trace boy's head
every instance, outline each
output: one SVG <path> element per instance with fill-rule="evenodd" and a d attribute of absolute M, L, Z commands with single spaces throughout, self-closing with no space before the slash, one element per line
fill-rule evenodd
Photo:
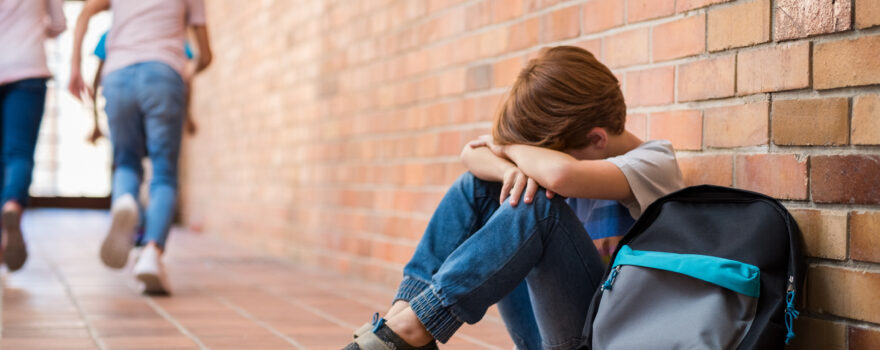
<path fill-rule="evenodd" d="M 498 144 L 525 144 L 562 151 L 585 148 L 595 141 L 590 135 L 594 128 L 600 128 L 613 135 L 620 135 L 624 130 L 626 107 L 617 79 L 606 66 L 601 63 L 589 52 L 581 48 L 570 46 L 558 46 L 543 51 L 521 71 L 508 96 L 496 113 L 492 136 Z"/>

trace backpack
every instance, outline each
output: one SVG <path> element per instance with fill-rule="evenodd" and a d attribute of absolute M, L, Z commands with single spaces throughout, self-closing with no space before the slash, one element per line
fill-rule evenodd
<path fill-rule="evenodd" d="M 759 193 L 717 186 L 703 185 L 686 188 L 658 199 L 648 207 L 619 243 L 604 277 L 604 282 L 593 296 L 584 331 L 586 347 L 594 350 L 619 349 L 766 349 L 781 348 L 793 338 L 792 321 L 799 315 L 794 306 L 796 295 L 803 285 L 803 261 L 799 228 L 790 214 L 777 200 Z"/>

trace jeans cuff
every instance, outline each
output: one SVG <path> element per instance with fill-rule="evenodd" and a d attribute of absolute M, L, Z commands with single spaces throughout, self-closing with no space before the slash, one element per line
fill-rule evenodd
<path fill-rule="evenodd" d="M 447 307 L 443 306 L 440 299 L 430 287 L 410 301 L 410 306 L 420 321 L 429 333 L 438 341 L 445 344 L 460 327 L 463 323 L 454 316 Z"/>
<path fill-rule="evenodd" d="M 429 288 L 429 283 L 407 276 L 401 281 L 397 293 L 392 303 L 400 300 L 408 302 L 413 299 L 425 290 Z"/>

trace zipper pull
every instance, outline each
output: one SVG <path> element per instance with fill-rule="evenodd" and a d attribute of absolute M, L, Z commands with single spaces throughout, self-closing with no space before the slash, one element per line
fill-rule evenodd
<path fill-rule="evenodd" d="M 786 305 L 784 319 L 787 332 L 785 340 L 785 344 L 789 344 L 790 342 L 795 336 L 793 329 L 793 321 L 798 318 L 799 314 L 795 307 L 796 293 L 794 289 L 794 276 L 789 276 L 789 277 L 786 295 Z"/>
<path fill-rule="evenodd" d="M 606 290 L 611 290 L 612 286 L 612 285 L 614 281 L 621 269 L 622 265 L 617 265 L 611 272 L 608 279 L 605 281 L 601 288 L 603 291 Z"/>

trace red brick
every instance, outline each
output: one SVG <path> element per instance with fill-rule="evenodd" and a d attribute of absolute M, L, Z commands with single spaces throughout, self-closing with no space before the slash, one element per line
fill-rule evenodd
<path fill-rule="evenodd" d="M 813 201 L 817 203 L 880 204 L 880 157 L 875 155 L 836 155 L 832 156 L 812 156 L 810 175 Z"/>
<path fill-rule="evenodd" d="M 880 25 L 880 3 L 875 0 L 855 0 L 855 17 L 856 27 L 863 29 L 875 26 Z"/>
<path fill-rule="evenodd" d="M 548 7 L 556 4 L 562 0 L 525 0 L 526 3 L 525 6 L 528 12 L 534 12 Z"/>
<path fill-rule="evenodd" d="M 877 298 L 877 292 L 880 288 L 880 274 L 861 270 L 855 270 L 826 266 L 810 267 L 807 279 L 808 286 L 807 297 L 809 308 L 813 311 L 845 317 L 869 322 L 880 323 L 880 298 Z M 845 297 L 841 296 L 841 291 L 847 291 Z"/>
<path fill-rule="evenodd" d="M 807 199 L 807 159 L 800 160 L 793 154 L 757 154 L 755 155 L 739 155 L 736 159 L 736 187 L 763 193 L 776 198 L 800 200 Z"/>
<path fill-rule="evenodd" d="M 493 0 L 492 0 L 493 14 L 492 20 L 496 23 L 520 17 L 524 12 L 523 1 Z"/>
<path fill-rule="evenodd" d="M 538 44 L 540 31 L 540 18 L 534 17 L 521 22 L 517 23 L 510 27 L 508 42 L 508 49 L 512 51 L 516 51 L 534 46 Z"/>
<path fill-rule="evenodd" d="M 482 64 L 482 65 L 471 67 L 467 69 L 467 81 L 466 90 L 470 91 L 488 89 L 492 84 L 492 65 L 488 64 Z"/>
<path fill-rule="evenodd" d="M 880 35 L 874 35 L 848 40 L 841 40 L 816 44 L 813 51 L 813 80 L 814 88 L 819 89 L 875 84 L 880 83 L 880 64 L 877 64 L 877 57 L 880 57 Z"/>
<path fill-rule="evenodd" d="M 649 61 L 649 33 L 648 28 L 640 28 L 616 34 L 605 39 L 604 53 L 606 64 L 610 67 L 614 68 L 646 63 Z"/>
<path fill-rule="evenodd" d="M 691 186 L 707 184 L 731 187 L 733 183 L 733 159 L 732 155 L 726 154 L 724 155 L 706 155 L 679 157 L 678 162 L 683 175 L 683 178 L 686 186 Z"/>
<path fill-rule="evenodd" d="M 708 13 L 708 50 L 715 51 L 746 46 L 770 41 L 770 0 L 753 0 L 746 2 L 739 2 L 731 6 L 717 9 L 710 9 Z"/>
<path fill-rule="evenodd" d="M 804 253 L 809 256 L 831 259 L 842 260 L 846 259 L 847 243 L 847 212 L 843 211 L 800 209 L 793 209 L 789 211 L 797 221 L 802 233 L 803 243 L 805 249 Z"/>
<path fill-rule="evenodd" d="M 863 145 L 880 145 L 880 95 L 866 95 L 854 97 L 852 123 L 851 138 L 852 144 Z"/>
<path fill-rule="evenodd" d="M 624 24 L 624 1 L 616 0 L 592 0 L 584 3 L 583 8 L 584 15 L 583 20 L 583 28 L 585 34 L 597 32 L 612 28 Z"/>
<path fill-rule="evenodd" d="M 625 126 L 626 130 L 632 133 L 636 136 L 643 140 L 647 138 L 647 114 L 633 114 L 626 116 L 626 122 Z"/>
<path fill-rule="evenodd" d="M 692 101 L 733 96 L 735 87 L 735 55 L 729 55 L 721 57 L 701 60 L 679 65 L 678 68 L 678 101 Z"/>
<path fill-rule="evenodd" d="M 669 16 L 674 13 L 675 7 L 675 0 L 627 0 L 627 23 L 632 23 L 654 18 Z"/>
<path fill-rule="evenodd" d="M 735 106 L 706 109 L 704 113 L 705 125 L 705 143 L 707 147 L 713 147 L 724 148 L 750 146 L 768 144 L 768 130 L 769 118 L 767 101 Z"/>
<path fill-rule="evenodd" d="M 602 44 L 601 39 L 589 39 L 591 40 L 586 40 L 574 43 L 572 45 L 580 47 L 588 51 L 595 56 L 598 60 L 602 61 L 601 51 L 602 49 Z"/>
<path fill-rule="evenodd" d="M 733 0 L 676 0 L 676 12 L 682 12 L 704 7 L 715 4 L 732 1 Z"/>
<path fill-rule="evenodd" d="M 854 350 L 873 350 L 880 349 L 880 330 L 851 326 L 849 329 L 849 349 Z"/>
<path fill-rule="evenodd" d="M 827 321 L 808 317 L 801 314 L 794 323 L 794 331 L 796 335 L 791 344 L 787 348 L 802 350 L 846 350 L 846 325 L 843 323 Z"/>
<path fill-rule="evenodd" d="M 875 262 L 880 262 L 880 212 L 875 211 L 869 212 L 862 211 L 860 212 L 853 212 L 850 218 L 851 246 L 851 257 L 855 260 Z"/>
<path fill-rule="evenodd" d="M 851 0 L 837 0 L 833 1 L 823 0 L 777 0 L 774 9 L 775 20 L 774 35 L 776 40 L 784 40 L 804 37 L 847 30 L 851 29 Z"/>
<path fill-rule="evenodd" d="M 632 107 L 639 106 L 668 104 L 673 102 L 674 94 L 674 66 L 663 67 L 639 71 L 631 71 L 626 74 L 626 80 L 625 99 L 628 106 Z"/>
<path fill-rule="evenodd" d="M 497 87 L 509 86 L 516 80 L 523 67 L 523 57 L 519 56 L 515 56 L 507 59 L 496 62 L 493 66 L 493 72 L 494 86 Z"/>
<path fill-rule="evenodd" d="M 681 110 L 668 112 L 651 113 L 649 123 L 649 139 L 665 139 L 670 141 L 676 150 L 699 150 L 702 146 L 702 117 L 699 110 Z"/>
<path fill-rule="evenodd" d="M 489 0 L 483 0 L 466 8 L 466 30 L 472 30 L 490 24 L 492 19 L 491 4 Z"/>
<path fill-rule="evenodd" d="M 509 28 L 505 27 L 500 27 L 482 33 L 479 37 L 479 57 L 486 57 L 499 55 L 507 50 L 507 41 L 509 38 Z"/>
<path fill-rule="evenodd" d="M 465 91 L 465 81 L 466 73 L 464 69 L 455 69 L 443 73 L 440 77 L 439 84 L 440 89 L 439 89 L 441 96 L 447 96 L 462 93 Z"/>
<path fill-rule="evenodd" d="M 705 51 L 705 15 L 701 14 L 654 26 L 652 37 L 653 49 L 653 61 L 656 62 L 695 55 Z"/>
<path fill-rule="evenodd" d="M 746 51 L 742 51 L 738 54 L 737 71 L 737 94 L 743 95 L 761 92 L 789 90 L 809 87 L 810 81 L 810 63 L 809 59 L 810 51 L 809 43 L 803 42 L 789 46 L 777 46 L 768 48 Z"/>
<path fill-rule="evenodd" d="M 580 6 L 573 6 L 554 11 L 542 17 L 542 29 L 541 42 L 544 43 L 562 40 L 572 38 L 578 36 L 580 32 L 580 24 L 581 10 Z"/>
<path fill-rule="evenodd" d="M 829 98 L 827 99 L 795 100 L 788 100 L 774 101 L 772 105 L 772 127 L 773 133 L 772 137 L 774 144 L 781 145 L 844 145 L 848 143 L 849 128 L 848 124 L 849 114 L 849 104 L 847 98 Z"/>

